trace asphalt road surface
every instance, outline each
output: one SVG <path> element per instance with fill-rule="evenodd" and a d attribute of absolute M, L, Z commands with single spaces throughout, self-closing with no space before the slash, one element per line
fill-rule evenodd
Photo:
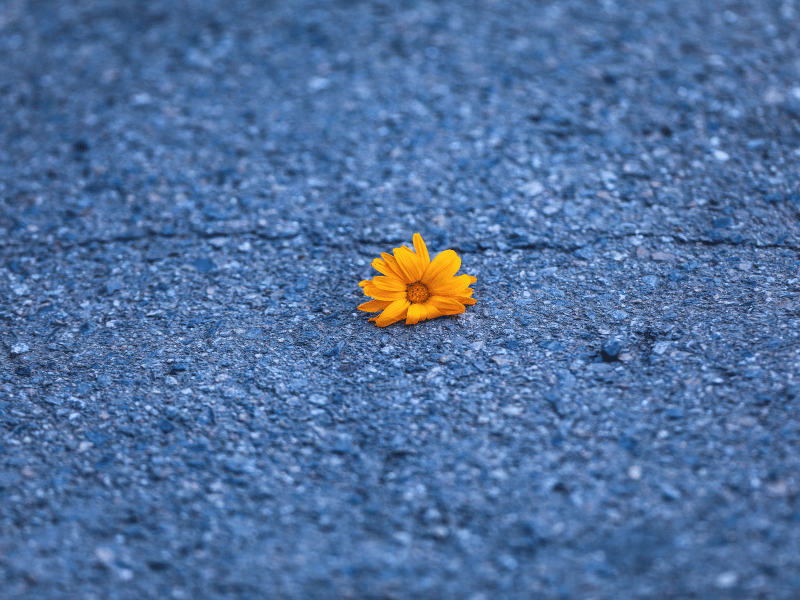
<path fill-rule="evenodd" d="M 611 0 L 422 2 L 199 0 L 0 0 L 0 597 L 7 599 L 652 599 L 795 599 L 800 587 L 800 7 L 795 0 Z M 462 271 L 476 276 L 475 304 L 462 315 L 379 329 L 356 309 L 374 257 L 410 241 L 420 231 L 433 254 L 450 247 L 462 257 Z"/>

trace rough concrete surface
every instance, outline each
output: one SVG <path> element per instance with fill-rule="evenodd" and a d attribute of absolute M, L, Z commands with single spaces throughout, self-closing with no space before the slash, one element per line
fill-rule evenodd
<path fill-rule="evenodd" d="M 337 1 L 173 0 L 4 0 L 0 2 L 0 597 L 11 599 L 329 599 L 793 599 L 800 588 L 800 6 L 791 0 Z M 373 258 L 410 240 L 420 231 L 432 252 L 455 248 L 475 283 L 477 303 L 463 315 L 379 329 L 356 309 Z"/>

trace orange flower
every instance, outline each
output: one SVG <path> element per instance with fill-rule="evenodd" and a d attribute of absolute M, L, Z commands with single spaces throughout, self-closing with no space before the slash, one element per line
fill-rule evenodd
<path fill-rule="evenodd" d="M 446 250 L 440 253 L 431 261 L 425 243 L 417 232 L 413 237 L 414 251 L 404 246 L 394 249 L 393 255 L 384 253 L 372 262 L 372 266 L 383 275 L 359 282 L 365 294 L 374 299 L 358 306 L 358 310 L 382 313 L 370 319 L 381 328 L 404 319 L 409 325 L 444 315 L 453 315 L 465 312 L 465 305 L 473 305 L 477 301 L 471 297 L 474 291 L 469 286 L 477 281 L 475 277 L 464 274 L 456 276 L 461 264 L 461 258 L 452 250 Z"/>

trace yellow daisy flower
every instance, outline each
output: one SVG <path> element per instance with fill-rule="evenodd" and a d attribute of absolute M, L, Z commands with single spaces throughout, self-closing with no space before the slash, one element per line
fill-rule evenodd
<path fill-rule="evenodd" d="M 384 327 L 404 319 L 409 325 L 444 315 L 453 315 L 465 312 L 465 305 L 474 305 L 477 301 L 471 297 L 474 291 L 469 286 L 477 281 L 475 277 L 464 274 L 456 276 L 462 262 L 454 250 L 446 250 L 440 253 L 431 261 L 425 244 L 420 234 L 416 233 L 413 237 L 414 252 L 405 246 L 394 249 L 393 255 L 384 252 L 370 264 L 383 275 L 359 282 L 365 294 L 374 299 L 358 306 L 358 310 L 382 313 L 368 320 L 375 321 L 377 326 Z"/>

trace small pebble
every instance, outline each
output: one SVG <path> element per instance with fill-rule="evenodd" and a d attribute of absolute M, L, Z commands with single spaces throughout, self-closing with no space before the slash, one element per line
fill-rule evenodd
<path fill-rule="evenodd" d="M 685 414 L 683 410 L 677 407 L 671 407 L 666 410 L 667 416 L 672 419 L 679 419 L 684 418 Z"/>
<path fill-rule="evenodd" d="M 654 252 L 651 256 L 652 260 L 657 261 L 662 261 L 666 262 L 675 260 L 675 255 L 665 252 L 658 251 L 660 252 Z"/>
<path fill-rule="evenodd" d="M 328 404 L 328 399 L 324 396 L 319 394 L 311 394 L 308 399 L 310 403 L 320 406 Z"/>
<path fill-rule="evenodd" d="M 659 277 L 655 275 L 647 275 L 642 277 L 642 281 L 646 284 L 650 286 L 655 288 L 658 284 L 659 280 Z"/>
<path fill-rule="evenodd" d="M 718 588 L 725 589 L 729 589 L 736 585 L 738 581 L 738 575 L 733 571 L 726 571 L 718 576 L 715 583 Z"/>
<path fill-rule="evenodd" d="M 11 356 L 17 356 L 27 352 L 31 349 L 27 344 L 23 343 L 17 343 L 12 346 L 11 351 Z"/>
<path fill-rule="evenodd" d="M 621 349 L 621 344 L 615 340 L 608 340 L 602 345 L 601 352 L 601 357 L 604 362 L 613 362 L 619 360 L 619 356 Z"/>
<path fill-rule="evenodd" d="M 217 267 L 214 262 L 207 258 L 199 258 L 192 262 L 193 266 L 201 273 L 207 273 L 211 271 Z"/>
<path fill-rule="evenodd" d="M 733 225 L 733 218 L 726 216 L 714 219 L 713 224 L 714 229 L 723 229 L 729 227 Z"/>
<path fill-rule="evenodd" d="M 653 352 L 658 355 L 662 355 L 666 353 L 671 346 L 670 342 L 657 342 L 653 348 Z"/>

